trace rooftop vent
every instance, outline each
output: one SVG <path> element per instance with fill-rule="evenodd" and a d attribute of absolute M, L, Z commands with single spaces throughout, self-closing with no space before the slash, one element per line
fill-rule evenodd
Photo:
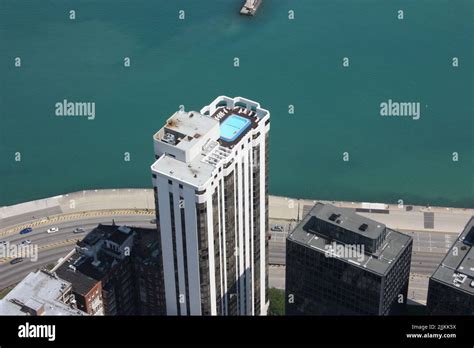
<path fill-rule="evenodd" d="M 466 244 L 470 246 L 474 246 L 474 226 L 472 226 L 469 231 L 462 240 L 464 244 Z"/>
<path fill-rule="evenodd" d="M 342 214 L 337 214 L 333 213 L 329 216 L 329 220 L 332 221 L 336 221 L 341 215 Z"/>
<path fill-rule="evenodd" d="M 125 226 L 121 226 L 117 229 L 121 232 L 126 233 L 124 234 L 128 234 L 132 231 L 131 230 L 129 227 Z"/>
<path fill-rule="evenodd" d="M 176 144 L 176 139 L 174 134 L 170 133 L 165 133 L 165 134 L 162 139 L 162 141 L 169 144 L 174 145 Z"/>
<path fill-rule="evenodd" d="M 366 231 L 368 227 L 369 226 L 365 223 L 364 223 L 360 225 L 358 229 L 361 231 Z"/>
<path fill-rule="evenodd" d="M 458 273 L 454 274 L 454 276 L 453 283 L 455 284 L 459 284 L 464 283 L 465 279 L 466 281 L 467 276 L 463 274 Z"/>

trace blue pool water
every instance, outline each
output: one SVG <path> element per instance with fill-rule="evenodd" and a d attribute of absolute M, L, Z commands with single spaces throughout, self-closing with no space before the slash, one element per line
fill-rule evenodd
<path fill-rule="evenodd" d="M 242 133 L 244 131 L 247 129 L 251 122 L 247 119 L 237 115 L 232 115 L 227 118 L 224 121 L 220 126 L 220 136 L 224 141 L 231 142 L 238 138 Z"/>

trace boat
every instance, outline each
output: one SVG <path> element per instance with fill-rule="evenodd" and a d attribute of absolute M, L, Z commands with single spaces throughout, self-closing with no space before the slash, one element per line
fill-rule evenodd
<path fill-rule="evenodd" d="M 240 14 L 243 15 L 254 16 L 256 12 L 261 4 L 262 0 L 246 0 L 246 1 L 244 5 L 240 11 Z"/>

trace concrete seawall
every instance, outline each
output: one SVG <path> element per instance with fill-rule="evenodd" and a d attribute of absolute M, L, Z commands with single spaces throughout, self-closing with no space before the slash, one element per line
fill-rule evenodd
<path fill-rule="evenodd" d="M 57 215 L 102 210 L 127 209 L 154 209 L 153 189 L 104 189 L 102 190 L 86 190 L 23 203 L 0 208 L 0 229 L 23 224 L 43 218 Z M 474 209 L 436 207 L 386 205 L 385 211 L 369 212 L 358 212 L 361 214 L 381 222 L 394 229 L 412 231 L 434 231 L 459 233 L 472 215 L 474 215 Z M 276 196 L 269 196 L 269 214 L 271 220 L 296 221 L 302 218 L 317 201 Z M 319 201 L 333 204 L 337 206 L 358 209 L 362 209 L 365 205 L 359 202 L 349 202 Z"/>

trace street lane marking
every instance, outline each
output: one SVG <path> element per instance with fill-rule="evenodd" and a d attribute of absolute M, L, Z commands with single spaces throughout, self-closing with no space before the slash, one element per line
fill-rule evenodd
<path fill-rule="evenodd" d="M 81 238 L 74 238 L 72 239 L 68 239 L 61 241 L 53 243 L 40 246 L 38 246 L 38 257 L 40 256 L 39 252 L 57 248 L 61 246 L 76 244 Z M 7 257 L 9 258 L 4 258 L 0 259 L 0 264 L 3 264 L 10 261 L 11 260 L 15 258 L 13 257 Z"/>
<path fill-rule="evenodd" d="M 23 229 L 29 227 L 33 228 L 44 225 L 50 225 L 56 223 L 60 221 L 65 221 L 78 220 L 91 217 L 105 216 L 126 215 L 145 215 L 154 216 L 155 214 L 154 210 L 146 209 L 125 209 L 123 210 L 106 210 L 76 213 L 65 214 L 54 216 L 48 219 L 44 218 L 34 221 L 34 222 L 13 227 L 0 232 L 0 236 L 4 237 L 19 232 Z"/>

